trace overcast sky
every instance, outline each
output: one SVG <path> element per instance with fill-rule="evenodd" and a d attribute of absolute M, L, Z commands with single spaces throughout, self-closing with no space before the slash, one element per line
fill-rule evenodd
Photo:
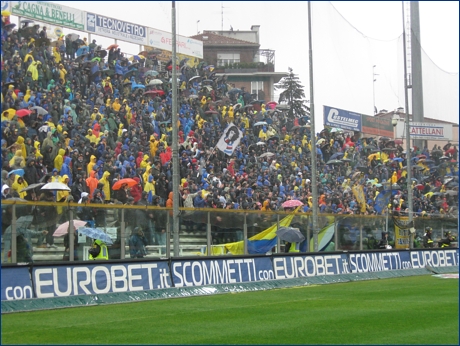
<path fill-rule="evenodd" d="M 332 42 L 330 38 L 322 38 L 322 32 L 313 32 L 314 52 L 315 76 L 315 104 L 334 106 L 371 115 L 374 101 L 370 100 L 374 97 L 377 108 L 391 110 L 404 105 L 403 100 L 395 96 L 397 92 L 394 82 L 390 81 L 382 62 L 376 57 L 372 55 L 358 64 L 356 74 L 364 73 L 369 82 L 362 98 L 355 95 L 348 96 L 347 101 L 336 99 L 333 92 L 323 96 L 321 83 L 318 83 L 318 100 L 316 100 L 316 81 L 326 79 L 327 67 L 320 66 L 331 58 L 330 62 L 335 68 L 343 62 L 342 70 L 351 69 L 344 64 L 349 55 L 362 56 L 361 46 L 347 52 L 354 43 L 368 37 L 372 45 L 376 42 L 392 45 L 396 43 L 403 30 L 402 2 L 368 1 L 361 2 L 333 1 L 331 6 L 321 2 L 312 2 L 313 28 L 325 26 L 337 32 L 336 36 L 346 33 L 346 39 L 351 38 L 351 43 L 341 47 L 342 51 L 337 51 L 337 57 L 321 57 L 321 45 L 341 46 L 342 42 Z M 260 48 L 276 50 L 275 67 L 277 72 L 284 72 L 291 66 L 299 76 L 309 99 L 307 2 L 271 1 L 262 2 L 240 1 L 176 1 L 176 30 L 178 35 L 191 36 L 202 30 L 229 30 L 231 25 L 234 30 L 250 30 L 251 25 L 260 25 Z M 459 59 L 459 1 L 420 1 L 421 47 L 441 70 L 458 73 Z M 53 1 L 64 5 L 85 10 L 166 31 L 171 32 L 171 1 L 144 2 L 140 1 L 118 2 L 78 2 Z M 123 43 L 121 49 L 136 54 L 137 47 Z M 349 79 L 349 86 L 351 77 L 345 76 L 347 71 L 339 71 L 331 74 L 337 78 Z M 373 72 L 373 65 L 377 65 L 374 70 L 378 74 L 376 83 L 372 84 Z M 454 117 L 458 122 L 458 113 Z"/>

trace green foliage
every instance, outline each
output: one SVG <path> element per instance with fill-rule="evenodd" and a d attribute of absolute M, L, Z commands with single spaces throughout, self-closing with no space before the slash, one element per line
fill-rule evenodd
<path fill-rule="evenodd" d="M 309 116 L 309 112 L 305 103 L 305 97 L 304 86 L 300 84 L 299 78 L 293 72 L 293 68 L 288 68 L 289 72 L 287 76 L 282 79 L 275 87 L 276 90 L 284 90 L 280 95 L 278 103 L 287 103 L 290 107 L 289 116 L 292 120 L 296 116 L 298 117 Z"/>
<path fill-rule="evenodd" d="M 159 300 L 135 303 L 43 311 L 26 313 L 6 314 L 2 315 L 2 344 L 9 344 L 432 344 L 458 344 L 459 339 L 458 290 L 458 279 L 441 279 L 426 275 L 382 280 L 360 281 L 277 290 Z"/>

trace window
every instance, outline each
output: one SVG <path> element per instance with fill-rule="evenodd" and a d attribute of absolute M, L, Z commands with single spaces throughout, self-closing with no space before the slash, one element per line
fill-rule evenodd
<path fill-rule="evenodd" d="M 217 56 L 217 66 L 224 66 L 227 64 L 239 63 L 240 61 L 240 54 L 238 53 L 218 53 Z"/>
<path fill-rule="evenodd" d="M 263 81 L 252 81 L 251 84 L 251 94 L 253 94 L 257 95 L 257 99 L 260 100 L 264 99 L 265 97 L 265 93 L 263 92 L 264 86 L 264 85 Z"/>

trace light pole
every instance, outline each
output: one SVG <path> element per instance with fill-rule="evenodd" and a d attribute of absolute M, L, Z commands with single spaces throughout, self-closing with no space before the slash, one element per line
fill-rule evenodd
<path fill-rule="evenodd" d="M 389 203 L 387 206 L 386 225 L 386 231 L 388 234 L 388 226 L 389 222 L 388 221 L 390 212 L 394 211 L 393 210 L 393 182 L 391 181 L 392 177 L 390 177 L 390 183 L 389 181 L 390 189 L 390 198 Z M 394 117 L 393 117 L 391 121 L 391 122 L 393 126 L 393 133 L 395 130 L 395 128 L 398 122 L 398 118 Z"/>
<path fill-rule="evenodd" d="M 196 25 L 197 23 L 197 36 L 199 34 L 198 25 L 199 22 L 200 24 L 200 20 L 197 20 Z"/>
<path fill-rule="evenodd" d="M 379 75 L 375 73 L 375 69 L 376 65 L 373 65 L 373 103 L 374 111 L 373 109 L 374 114 L 377 114 L 377 109 L 375 105 L 375 84 L 376 80 L 375 76 L 377 76 Z"/>

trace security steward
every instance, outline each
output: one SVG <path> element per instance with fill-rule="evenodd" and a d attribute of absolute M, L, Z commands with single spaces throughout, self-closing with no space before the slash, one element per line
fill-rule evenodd
<path fill-rule="evenodd" d="M 430 227 L 426 227 L 425 229 L 425 233 L 423 237 L 423 247 L 426 248 L 433 248 L 434 244 L 433 240 L 432 239 L 432 228 Z"/>
<path fill-rule="evenodd" d="M 108 260 L 109 258 L 107 245 L 101 240 L 96 240 L 93 241 L 93 243 L 92 247 L 89 251 L 89 259 L 92 260 Z"/>

